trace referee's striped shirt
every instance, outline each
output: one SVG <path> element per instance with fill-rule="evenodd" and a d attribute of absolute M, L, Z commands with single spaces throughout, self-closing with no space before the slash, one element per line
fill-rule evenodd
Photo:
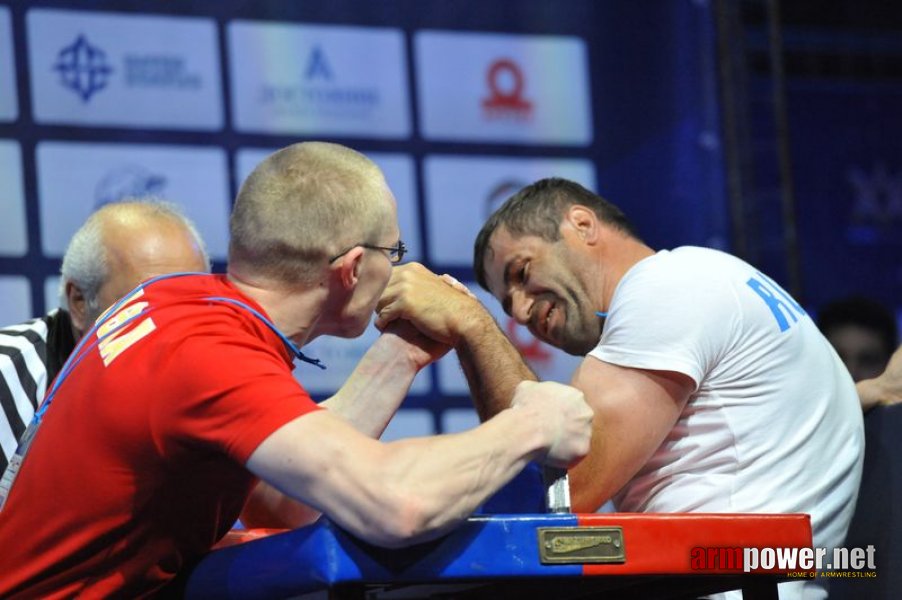
<path fill-rule="evenodd" d="M 75 344 L 68 312 L 64 310 L 55 310 L 44 317 L 0 329 L 0 449 L 0 473 L 4 470 L 21 437 L 43 399 L 48 385 L 59 371 Z"/>

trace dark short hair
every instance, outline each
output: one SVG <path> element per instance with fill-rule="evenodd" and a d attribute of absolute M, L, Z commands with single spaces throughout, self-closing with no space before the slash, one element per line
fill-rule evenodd
<path fill-rule="evenodd" d="M 898 327 L 893 313 L 882 304 L 872 299 L 860 296 L 853 296 L 831 302 L 824 306 L 818 314 L 817 324 L 822 333 L 828 337 L 834 330 L 844 326 L 851 325 L 865 329 L 872 332 L 880 338 L 887 356 L 891 355 L 896 349 L 898 342 Z"/>
<path fill-rule="evenodd" d="M 542 179 L 522 189 L 511 197 L 490 216 L 480 231 L 474 244 L 474 270 L 478 282 L 484 289 L 488 289 L 484 265 L 485 256 L 491 237 L 500 225 L 514 236 L 533 235 L 550 242 L 556 242 L 561 238 L 560 223 L 566 208 L 573 205 L 582 205 L 593 210 L 600 220 L 630 236 L 639 239 L 635 229 L 621 210 L 616 206 L 577 183 L 566 179 L 554 177 Z"/>

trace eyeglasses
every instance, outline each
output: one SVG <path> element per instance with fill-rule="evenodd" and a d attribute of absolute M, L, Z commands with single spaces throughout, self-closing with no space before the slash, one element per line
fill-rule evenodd
<path fill-rule="evenodd" d="M 330 263 L 345 255 L 348 252 L 354 248 L 359 246 L 367 249 L 387 251 L 390 262 L 394 264 L 399 263 L 407 252 L 407 248 L 405 244 L 401 239 L 394 246 L 388 247 L 379 246 L 361 243 L 348 248 L 328 260 Z"/>

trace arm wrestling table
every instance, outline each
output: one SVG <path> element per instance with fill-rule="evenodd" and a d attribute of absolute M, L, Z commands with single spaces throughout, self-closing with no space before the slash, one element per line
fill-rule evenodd
<path fill-rule="evenodd" d="M 215 598 L 269 599 L 274 598 L 489 598 L 493 599 L 534 597 L 557 598 L 692 598 L 720 591 L 741 589 L 746 599 L 777 599 L 776 582 L 787 579 L 786 570 L 744 573 L 741 568 L 692 570 L 692 549 L 755 547 L 804 548 L 813 543 L 808 515 L 700 514 L 519 514 L 474 516 L 442 539 L 408 548 L 388 550 L 363 543 L 324 518 L 315 524 L 215 550 L 202 560 L 187 582 L 187 599 Z"/>

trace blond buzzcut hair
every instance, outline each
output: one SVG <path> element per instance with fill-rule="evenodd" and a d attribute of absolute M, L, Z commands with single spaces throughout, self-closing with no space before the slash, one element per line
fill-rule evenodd
<path fill-rule="evenodd" d="M 270 155 L 258 165 L 241 186 L 230 218 L 229 268 L 289 285 L 311 283 L 331 258 L 354 244 L 371 243 L 390 226 L 390 204 L 386 201 L 387 185 L 380 169 L 364 155 L 342 145 L 320 142 L 305 142 L 289 146 Z"/>

